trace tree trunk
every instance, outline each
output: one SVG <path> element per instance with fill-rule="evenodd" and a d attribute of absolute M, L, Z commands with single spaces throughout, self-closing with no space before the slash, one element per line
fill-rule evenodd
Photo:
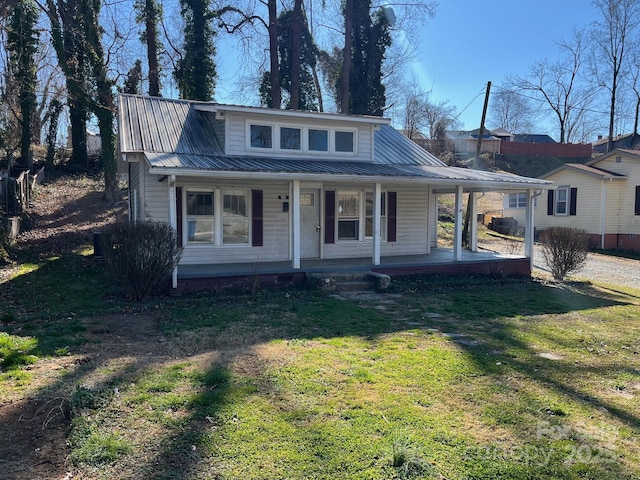
<path fill-rule="evenodd" d="M 281 92 L 279 68 L 278 49 L 278 33 L 277 10 L 276 0 L 268 0 L 268 5 L 269 23 L 268 28 L 270 56 L 270 75 L 269 79 L 271 87 L 271 103 L 268 107 L 280 109 L 281 105 Z"/>
<path fill-rule="evenodd" d="M 160 96 L 160 74 L 157 47 L 157 27 L 158 7 L 155 0 L 146 0 L 145 11 L 145 19 L 146 37 L 149 77 L 149 96 Z"/>
<path fill-rule="evenodd" d="M 352 46 L 353 36 L 353 0 L 346 0 L 345 5 L 345 39 L 343 53 L 341 76 L 340 93 L 340 113 L 349 113 L 349 88 L 351 69 Z"/>
<path fill-rule="evenodd" d="M 302 13 L 302 0 L 295 0 L 291 28 L 291 39 L 292 43 L 291 60 L 291 80 L 290 103 L 290 108 L 295 110 L 300 108 L 300 82 L 301 60 L 301 47 L 302 37 L 301 28 L 303 20 Z"/>

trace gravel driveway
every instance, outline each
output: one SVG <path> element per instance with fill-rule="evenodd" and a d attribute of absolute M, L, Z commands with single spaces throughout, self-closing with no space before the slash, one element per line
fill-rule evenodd
<path fill-rule="evenodd" d="M 581 278 L 589 280 L 594 280 L 611 284 L 640 288 L 640 260 L 636 260 L 610 256 L 594 253 L 589 253 L 584 268 L 570 275 L 576 278 Z M 540 246 L 536 245 L 534 249 L 534 268 L 548 273 L 550 272 L 543 257 Z"/>

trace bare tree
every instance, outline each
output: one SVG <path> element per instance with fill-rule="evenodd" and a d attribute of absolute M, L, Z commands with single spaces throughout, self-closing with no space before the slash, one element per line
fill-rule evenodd
<path fill-rule="evenodd" d="M 598 11 L 600 20 L 595 22 L 592 36 L 595 47 L 593 66 L 594 75 L 599 86 L 606 89 L 609 93 L 609 124 L 608 147 L 609 152 L 613 147 L 614 127 L 617 111 L 617 97 L 625 75 L 628 62 L 629 49 L 633 34 L 640 22 L 640 0 L 593 0 L 594 5 Z"/>
<path fill-rule="evenodd" d="M 570 41 L 560 40 L 557 44 L 561 53 L 560 59 L 554 62 L 544 60 L 536 62 L 530 69 L 529 75 L 525 77 L 508 76 L 506 83 L 510 88 L 531 93 L 536 98 L 548 109 L 557 124 L 561 143 L 574 141 L 576 133 L 590 112 L 590 106 L 597 91 L 585 81 L 582 76 L 589 47 L 589 39 L 584 30 L 574 30 Z"/>
<path fill-rule="evenodd" d="M 490 104 L 489 118 L 489 122 L 492 128 L 501 128 L 511 133 L 532 133 L 536 122 L 537 114 L 530 98 L 520 92 L 511 86 L 503 85 L 492 96 Z"/>

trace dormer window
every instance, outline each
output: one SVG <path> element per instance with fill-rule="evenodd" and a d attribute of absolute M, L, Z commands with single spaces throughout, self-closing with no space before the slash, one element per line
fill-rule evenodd
<path fill-rule="evenodd" d="M 250 124 L 250 146 L 253 148 L 257 148 L 270 149 L 273 147 L 272 126 L 268 125 Z"/>
<path fill-rule="evenodd" d="M 246 150 L 266 152 L 277 154 L 298 154 L 352 156 L 357 153 L 358 133 L 358 128 L 320 128 L 307 124 L 298 125 L 274 123 L 260 123 L 246 120 L 246 129 L 245 146 Z"/>
<path fill-rule="evenodd" d="M 329 151 L 328 144 L 328 130 L 311 129 L 311 127 L 308 131 L 308 148 L 310 151 L 325 152 Z"/>
<path fill-rule="evenodd" d="M 335 131 L 335 141 L 334 143 L 336 152 L 349 153 L 354 153 L 354 131 Z"/>
<path fill-rule="evenodd" d="M 284 127 L 280 127 L 280 149 L 285 150 L 294 150 L 301 151 L 301 128 Z"/>

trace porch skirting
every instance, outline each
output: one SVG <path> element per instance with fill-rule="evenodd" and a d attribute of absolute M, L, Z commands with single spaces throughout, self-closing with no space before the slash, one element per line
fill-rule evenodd
<path fill-rule="evenodd" d="M 531 276 L 531 260 L 523 256 L 503 255 L 492 252 L 472 252 L 464 251 L 462 260 L 454 262 L 452 249 L 439 248 L 432 250 L 432 254 L 391 257 L 382 257 L 380 265 L 371 265 L 371 258 L 359 258 L 324 260 L 302 260 L 300 269 L 293 269 L 290 262 L 270 262 L 255 264 L 184 265 L 178 267 L 178 285 L 175 294 L 198 291 L 212 291 L 237 288 L 247 290 L 268 286 L 277 287 L 305 283 L 310 274 L 333 272 L 364 272 L 368 271 L 385 274 L 390 276 L 439 274 L 462 275 Z"/>

